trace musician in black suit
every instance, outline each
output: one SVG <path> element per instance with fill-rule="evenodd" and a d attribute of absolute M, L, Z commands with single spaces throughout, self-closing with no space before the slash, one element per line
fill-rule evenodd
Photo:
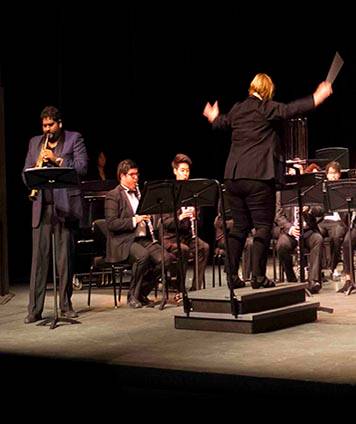
<path fill-rule="evenodd" d="M 332 92 L 331 84 L 326 81 L 319 85 L 314 94 L 287 104 L 271 101 L 274 93 L 274 84 L 268 75 L 261 73 L 255 76 L 250 85 L 248 98 L 240 103 L 236 103 L 227 114 L 219 115 L 219 109 L 217 101 L 212 105 L 208 102 L 204 109 L 204 115 L 215 128 L 226 128 L 232 130 L 232 142 L 225 169 L 225 181 L 234 222 L 234 226 L 229 235 L 231 274 L 236 276 L 246 239 L 251 229 L 255 228 L 253 248 L 252 279 L 251 284 L 252 288 L 270 287 L 275 284 L 266 277 L 266 263 L 272 228 L 275 216 L 276 188 L 276 182 L 284 171 L 281 144 L 276 126 L 281 121 L 302 114 L 314 108 L 324 101 Z M 237 287 L 241 286 L 237 280 Z"/>
<path fill-rule="evenodd" d="M 347 231 L 344 238 L 342 246 L 343 252 L 344 270 L 345 276 L 345 280 L 344 285 L 336 292 L 350 294 L 355 288 L 352 282 L 351 273 L 354 273 L 354 266 L 352 266 L 352 262 L 354 253 L 353 253 L 356 248 L 356 229 L 355 212 L 353 212 L 351 219 L 352 221 L 350 234 L 349 231 Z M 351 253 L 352 253 L 350 258 L 350 236 L 351 238 Z"/>
<path fill-rule="evenodd" d="M 336 280 L 341 276 L 337 270 L 337 265 L 341 257 L 341 248 L 347 229 L 347 218 L 345 213 L 331 212 L 328 213 L 323 207 L 321 210 L 323 217 L 318 224 L 319 230 L 323 237 L 330 237 L 330 248 L 331 252 L 329 263 L 331 273 L 330 274 L 332 278 Z M 325 168 L 325 172 L 327 180 L 332 181 L 338 181 L 341 177 L 341 167 L 338 161 L 330 161 Z"/>
<path fill-rule="evenodd" d="M 276 213 L 275 223 L 280 230 L 276 248 L 278 257 L 284 269 L 288 282 L 296 282 L 297 278 L 294 271 L 292 254 L 296 249 L 298 245 L 298 239 L 301 235 L 299 224 L 299 219 L 296 213 L 299 209 L 296 207 L 282 207 L 280 192 L 277 192 Z M 318 293 L 321 288 L 321 265 L 323 238 L 318 229 L 317 223 L 317 219 L 319 212 L 319 208 L 311 208 L 305 205 L 302 212 L 303 232 L 303 244 L 310 253 L 308 273 L 308 288 L 311 293 Z M 302 266 L 307 266 L 303 259 Z M 304 259 L 304 254 L 301 258 Z"/>
<path fill-rule="evenodd" d="M 108 232 L 107 241 L 106 260 L 110 262 L 129 261 L 132 265 L 132 274 L 128 296 L 128 305 L 133 308 L 140 308 L 144 306 L 152 306 L 152 302 L 147 297 L 153 288 L 161 271 L 162 252 L 161 247 L 154 239 L 154 235 L 150 232 L 149 224 L 151 219 L 150 215 L 137 215 L 136 211 L 139 203 L 138 183 L 139 177 L 138 167 L 131 159 L 120 161 L 117 168 L 117 176 L 120 183 L 117 187 L 106 194 L 105 205 L 105 214 Z M 171 263 L 171 255 L 165 251 L 164 259 L 167 266 Z"/>
<path fill-rule="evenodd" d="M 195 223 L 200 224 L 199 211 L 196 211 L 194 206 L 181 207 L 177 212 L 178 226 L 178 230 L 180 238 L 180 244 L 183 260 L 183 283 L 179 279 L 179 274 L 177 277 L 177 288 L 181 289 L 185 281 L 188 259 L 194 257 L 195 249 L 195 243 L 197 243 L 198 257 L 198 275 L 196 275 L 196 269 L 194 266 L 194 271 L 192 285 L 189 289 L 191 291 L 199 290 L 203 287 L 205 278 L 205 271 L 207 264 L 209 253 L 209 245 L 195 233 L 196 229 Z M 176 256 L 177 250 L 177 245 L 175 227 L 175 220 L 173 212 L 163 215 L 164 235 L 164 240 L 162 241 L 166 249 Z M 185 181 L 189 180 L 192 161 L 187 155 L 178 152 L 171 163 L 173 172 L 177 181 Z M 181 297 L 179 292 L 176 298 L 178 302 Z"/>

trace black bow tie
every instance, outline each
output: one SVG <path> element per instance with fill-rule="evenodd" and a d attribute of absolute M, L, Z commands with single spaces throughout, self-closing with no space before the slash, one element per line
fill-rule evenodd
<path fill-rule="evenodd" d="M 136 197 L 137 195 L 138 194 L 136 190 L 128 190 L 127 192 L 130 194 L 135 194 Z"/>

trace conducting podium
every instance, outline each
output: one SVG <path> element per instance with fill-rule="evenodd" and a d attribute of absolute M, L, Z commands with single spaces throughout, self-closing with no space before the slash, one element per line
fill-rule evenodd
<path fill-rule="evenodd" d="M 79 184 L 79 178 L 75 169 L 67 167 L 39 167 L 37 168 L 29 168 L 25 170 L 24 175 L 27 186 L 33 190 L 49 190 L 50 196 L 51 218 L 51 236 L 52 254 L 53 276 L 54 304 L 54 317 L 46 319 L 38 325 L 43 325 L 50 324 L 50 329 L 56 328 L 58 322 L 67 322 L 73 324 L 79 323 L 80 322 L 70 318 L 59 317 L 58 314 L 56 272 L 56 245 L 54 223 L 53 221 L 55 217 L 54 194 L 54 190 L 66 188 L 77 188 Z"/>

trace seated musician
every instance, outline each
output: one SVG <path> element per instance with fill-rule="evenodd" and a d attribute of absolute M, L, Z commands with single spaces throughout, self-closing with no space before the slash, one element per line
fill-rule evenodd
<path fill-rule="evenodd" d="M 289 206 L 283 206 L 281 193 L 277 191 L 276 206 L 276 212 L 275 223 L 280 232 L 276 247 L 279 260 L 283 266 L 286 276 L 288 282 L 294 282 L 298 281 L 293 268 L 293 260 L 292 253 L 296 251 L 304 258 L 303 252 L 298 252 L 298 240 L 301 235 L 301 231 L 299 227 L 299 207 Z M 302 209 L 303 235 L 303 246 L 310 252 L 310 256 L 308 274 L 308 288 L 311 293 L 318 293 L 321 288 L 321 256 L 323 239 L 318 230 L 316 217 L 318 212 L 306 205 Z M 303 260 L 301 266 L 305 266 L 305 261 Z M 302 174 L 304 169 L 300 169 Z M 298 267 L 300 263 L 298 257 Z"/>
<path fill-rule="evenodd" d="M 195 256 L 195 243 L 197 243 L 198 255 L 198 275 L 196 275 L 196 267 L 194 267 L 194 272 L 192 285 L 190 289 L 192 291 L 201 289 L 203 285 L 205 277 L 205 271 L 208 259 L 209 251 L 209 245 L 196 234 L 197 225 L 195 225 L 197 220 L 199 224 L 199 215 L 193 206 L 182 207 L 177 213 L 179 226 L 178 230 L 179 232 L 181 249 L 183 258 L 183 281 L 177 281 L 177 287 L 182 288 L 185 283 L 185 278 L 188 259 Z M 163 218 L 164 232 L 164 238 L 163 243 L 168 252 L 177 253 L 177 248 L 174 213 L 170 214 L 164 214 Z M 190 171 L 192 163 L 191 159 L 185 154 L 177 154 L 172 162 L 172 167 L 176 180 L 188 180 L 190 175 Z M 177 302 L 181 297 L 179 292 L 176 297 Z"/>
<path fill-rule="evenodd" d="M 343 252 L 344 267 L 345 277 L 345 281 L 343 287 L 336 292 L 341 293 L 350 294 L 355 288 L 352 281 L 351 273 L 354 273 L 352 261 L 353 257 L 353 253 L 356 248 L 356 231 L 355 212 L 353 212 L 351 218 L 352 222 L 351 227 L 351 231 L 346 231 L 342 246 Z M 350 255 L 350 236 L 351 238 L 351 258 Z"/>
<path fill-rule="evenodd" d="M 319 230 L 322 236 L 330 238 L 330 248 L 331 252 L 329 264 L 331 277 L 335 280 L 340 278 L 340 275 L 337 270 L 337 265 L 340 260 L 340 254 L 342 245 L 347 228 L 346 225 L 346 218 L 345 214 L 334 212 L 327 212 L 323 207 L 321 211 L 323 215 L 321 222 L 320 220 L 318 224 Z M 332 181 L 340 180 L 341 175 L 341 168 L 339 163 L 335 161 L 331 161 L 326 165 L 325 170 L 327 180 Z"/>
<path fill-rule="evenodd" d="M 153 302 L 147 297 L 155 285 L 157 280 L 161 273 L 162 250 L 158 242 L 154 238 L 151 225 L 151 217 L 147 215 L 136 215 L 140 195 L 138 188 L 139 173 L 137 166 L 131 159 L 120 161 L 117 168 L 117 175 L 119 183 L 116 188 L 108 192 L 105 199 L 105 216 L 108 230 L 106 260 L 110 262 L 128 261 L 132 266 L 132 273 L 127 301 L 130 307 L 137 308 L 144 306 L 152 306 Z M 171 255 L 165 251 L 164 256 L 165 265 L 169 265 L 171 261 Z"/>

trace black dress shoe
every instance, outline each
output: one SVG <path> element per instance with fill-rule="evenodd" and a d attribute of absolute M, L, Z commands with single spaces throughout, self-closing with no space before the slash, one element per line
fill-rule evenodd
<path fill-rule="evenodd" d="M 135 309 L 142 308 L 143 305 L 142 304 L 137 298 L 132 295 L 131 294 L 128 304 L 130 307 Z"/>
<path fill-rule="evenodd" d="M 251 286 L 253 289 L 266 288 L 271 288 L 276 286 L 276 284 L 271 280 L 270 280 L 266 277 L 253 277 L 251 281 Z"/>
<path fill-rule="evenodd" d="M 29 314 L 29 315 L 25 317 L 24 322 L 25 324 L 32 323 L 37 321 L 42 320 L 42 316 L 40 315 L 33 315 Z"/>
<path fill-rule="evenodd" d="M 315 294 L 319 293 L 319 292 L 321 288 L 321 283 L 317 281 L 312 281 L 308 283 L 308 287 L 307 287 L 310 292 L 310 293 Z"/>
<path fill-rule="evenodd" d="M 245 282 L 238 277 L 234 276 L 232 279 L 232 287 L 233 291 L 235 289 L 242 288 L 246 286 Z"/>
<path fill-rule="evenodd" d="M 354 283 L 353 285 L 352 281 L 350 285 L 348 288 L 345 293 L 345 295 L 349 295 L 353 292 L 352 291 L 356 289 L 356 287 Z"/>
<path fill-rule="evenodd" d="M 352 284 L 351 280 L 345 280 L 345 282 L 343 286 L 343 287 L 338 290 L 337 289 L 337 293 L 343 293 L 347 292 L 352 285 Z"/>
<path fill-rule="evenodd" d="M 70 318 L 74 318 L 78 317 L 78 315 L 72 308 L 71 310 L 65 311 L 61 311 L 61 316 L 63 317 Z"/>
<path fill-rule="evenodd" d="M 141 302 L 143 306 L 148 307 L 153 307 L 155 306 L 155 302 L 151 300 L 146 296 L 141 296 L 140 298 L 140 302 Z"/>
<path fill-rule="evenodd" d="M 296 276 L 292 276 L 288 278 L 288 275 L 287 278 L 287 282 L 292 283 L 298 282 L 298 280 Z"/>

